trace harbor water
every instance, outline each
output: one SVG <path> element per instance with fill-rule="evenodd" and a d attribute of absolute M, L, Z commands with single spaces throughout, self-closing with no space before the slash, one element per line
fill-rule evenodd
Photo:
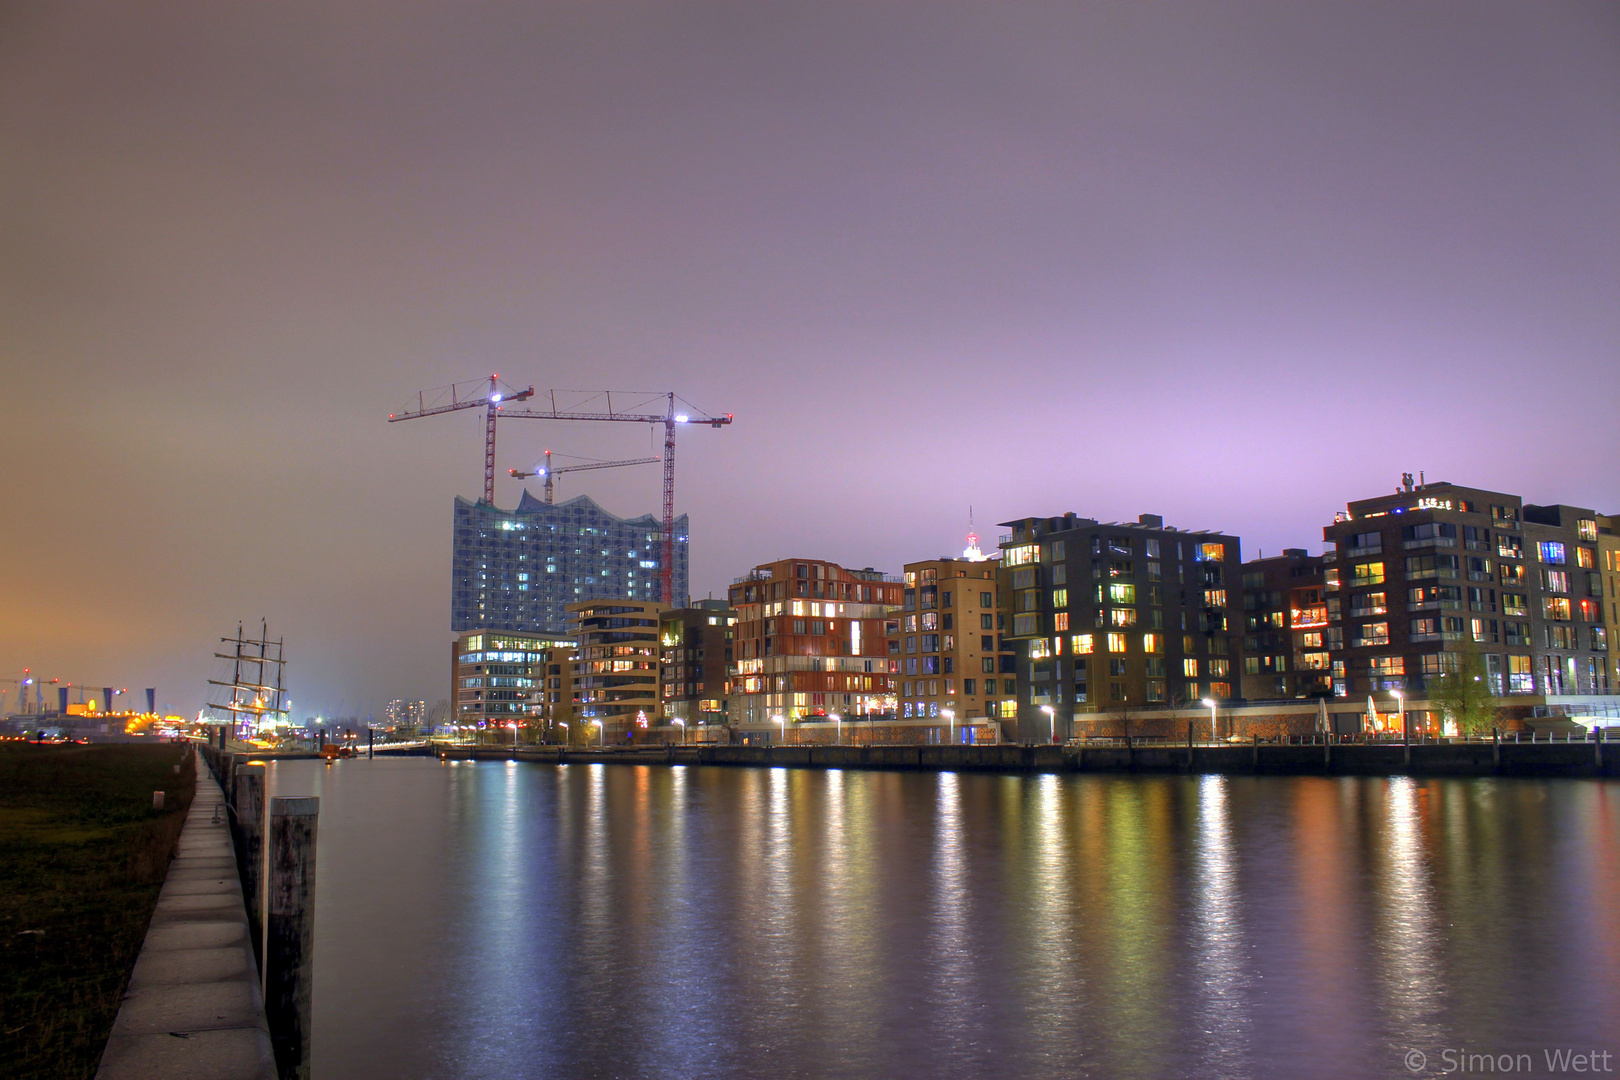
<path fill-rule="evenodd" d="M 1467 1055 L 1532 1055 L 1539 1075 L 1545 1052 L 1603 1052 L 1620 1068 L 1620 788 L 1613 781 L 1195 776 L 999 775 L 455 761 L 419 759 L 271 763 L 270 794 L 319 796 L 313 1061 L 316 1078 L 721 1077 L 1346 1077 L 1466 1074 Z"/>

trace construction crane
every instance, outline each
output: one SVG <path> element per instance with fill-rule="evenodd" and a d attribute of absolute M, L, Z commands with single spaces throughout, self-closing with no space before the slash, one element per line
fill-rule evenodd
<path fill-rule="evenodd" d="M 388 422 L 394 422 L 472 408 L 486 409 L 483 502 L 490 505 L 494 504 L 495 450 L 497 417 L 504 403 L 525 400 L 534 394 L 534 386 L 521 390 L 500 382 L 498 375 L 492 374 L 487 381 L 481 379 L 419 392 L 417 409 L 390 414 Z"/>
<path fill-rule="evenodd" d="M 674 461 L 676 428 L 682 425 L 706 425 L 717 429 L 733 423 L 732 413 L 714 416 L 696 415 L 677 411 L 677 395 L 672 392 L 652 394 L 620 393 L 621 401 L 628 397 L 634 400 L 628 409 L 614 409 L 611 392 L 569 391 L 551 390 L 543 397 L 532 397 L 530 406 L 504 413 L 510 419 L 569 420 L 662 424 L 664 429 L 661 580 L 663 602 L 673 606 L 674 502 Z M 575 399 L 573 408 L 561 408 L 558 403 L 558 394 Z M 640 411 L 656 400 L 664 405 L 663 411 L 656 413 Z M 585 408 L 600 399 L 604 402 L 601 410 Z"/>
<path fill-rule="evenodd" d="M 508 471 L 511 476 L 518 479 L 524 479 L 538 475 L 544 477 L 544 500 L 547 505 L 554 504 L 554 491 L 553 478 L 563 473 L 655 463 L 662 460 L 657 456 L 617 461 L 607 461 L 591 462 L 583 464 L 562 466 L 554 468 L 550 465 L 551 451 L 546 449 L 543 463 L 537 465 L 535 469 L 527 471 L 513 469 Z"/>

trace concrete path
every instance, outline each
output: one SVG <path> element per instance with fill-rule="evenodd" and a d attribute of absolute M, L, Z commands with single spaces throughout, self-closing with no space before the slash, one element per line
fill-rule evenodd
<path fill-rule="evenodd" d="M 199 756 L 197 790 L 144 942 L 97 1073 L 97 1080 L 160 1078 L 167 1080 L 276 1080 L 276 1071 L 222 791 Z"/>

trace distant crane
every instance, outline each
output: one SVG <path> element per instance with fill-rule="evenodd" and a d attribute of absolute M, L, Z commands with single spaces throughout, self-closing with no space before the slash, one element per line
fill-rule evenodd
<path fill-rule="evenodd" d="M 645 464 L 658 463 L 661 459 L 655 456 L 627 460 L 592 462 L 583 464 L 562 466 L 554 468 L 550 465 L 551 451 L 546 449 L 543 464 L 538 464 L 534 470 L 526 471 L 513 469 L 508 471 L 513 478 L 524 479 L 538 475 L 544 477 L 544 500 L 547 505 L 554 504 L 554 492 L 553 477 L 564 473 Z"/>
<path fill-rule="evenodd" d="M 430 392 L 435 395 L 431 404 L 425 392 L 419 393 L 418 409 L 389 415 L 389 422 L 480 406 L 487 406 L 484 502 L 493 505 L 495 427 L 497 412 L 509 419 L 570 420 L 660 424 L 664 426 L 661 583 L 663 602 L 673 605 L 674 503 L 674 459 L 676 427 L 680 425 L 707 425 L 717 429 L 733 423 L 732 413 L 715 416 L 695 415 L 677 411 L 677 395 L 673 392 L 650 394 L 620 393 L 635 400 L 629 409 L 614 409 L 611 391 L 547 391 L 548 408 L 529 408 L 501 411 L 502 403 L 535 398 L 534 388 L 516 392 L 492 375 L 481 397 L 466 397 L 461 389 L 475 384 L 462 383 Z M 639 411 L 656 401 L 663 406 L 661 413 Z M 574 408 L 559 408 L 558 394 L 578 406 Z M 587 409 L 599 398 L 604 402 L 602 409 Z"/>
<path fill-rule="evenodd" d="M 494 504 L 494 471 L 497 416 L 505 402 L 526 400 L 535 393 L 533 386 L 523 391 L 500 382 L 498 375 L 492 374 L 485 385 L 484 379 L 458 383 L 428 391 L 419 391 L 417 409 L 389 415 L 389 422 L 434 415 L 465 409 L 482 407 L 486 409 L 483 503 Z"/>

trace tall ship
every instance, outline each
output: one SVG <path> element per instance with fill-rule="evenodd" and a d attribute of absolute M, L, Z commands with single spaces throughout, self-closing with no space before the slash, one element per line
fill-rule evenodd
<path fill-rule="evenodd" d="M 278 736 L 290 725 L 284 681 L 284 638 L 269 639 L 267 621 L 261 619 L 261 633 L 257 638 L 246 635 L 241 622 L 235 635 L 220 638 L 222 649 L 214 654 L 217 661 L 229 662 L 228 677 L 210 678 L 209 702 L 205 709 L 205 721 L 227 725 L 232 737 L 240 740 Z"/>

